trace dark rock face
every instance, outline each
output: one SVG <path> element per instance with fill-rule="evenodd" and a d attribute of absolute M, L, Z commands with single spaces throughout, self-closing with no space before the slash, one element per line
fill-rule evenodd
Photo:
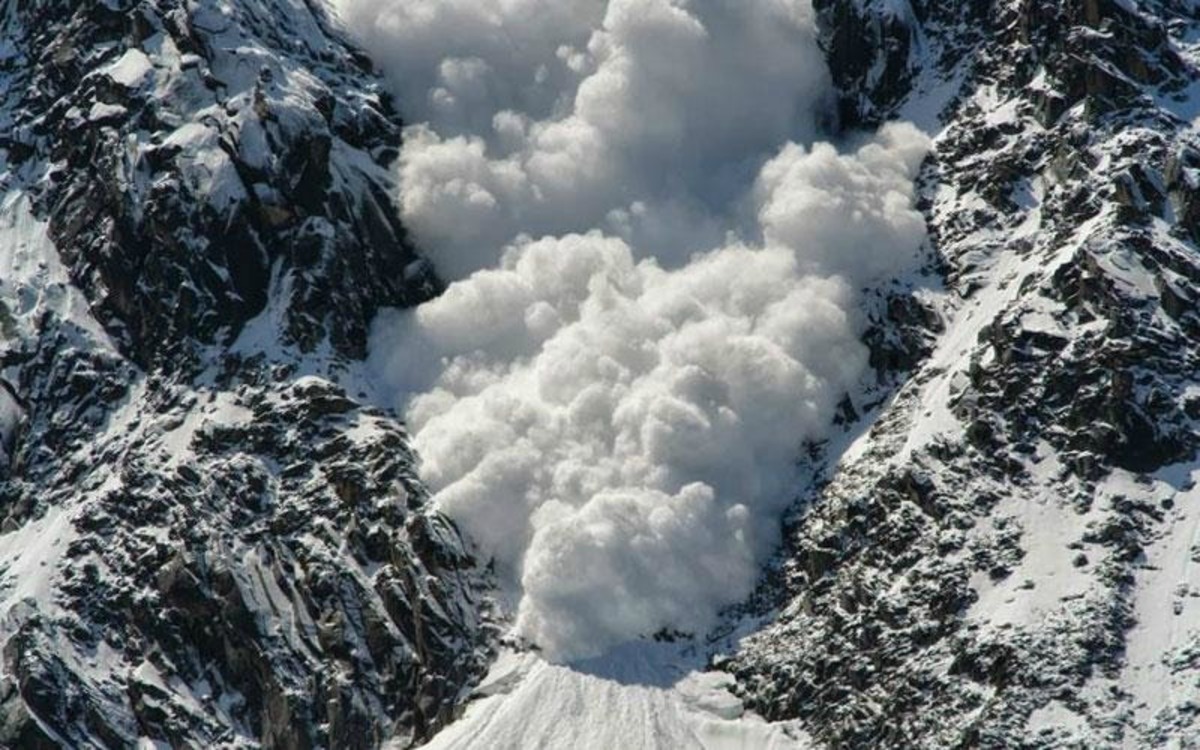
<path fill-rule="evenodd" d="M 991 29 L 995 4 L 987 0 L 813 0 L 821 32 L 821 43 L 828 57 L 832 77 L 839 94 L 839 116 L 844 128 L 872 127 L 895 116 L 895 110 L 919 90 L 922 78 L 931 83 L 944 83 L 954 78 L 962 61 L 962 51 L 976 45 Z"/>
<path fill-rule="evenodd" d="M 1159 746 L 1196 737 L 1194 650 L 1200 645 L 1190 568 L 1198 430 L 1196 303 L 1200 279 L 1195 214 L 1195 81 L 1200 75 L 1193 36 L 1200 27 L 1200 11 L 1186 3 L 1093 1 L 961 3 L 817 1 L 848 127 L 918 112 L 944 100 L 935 149 L 923 176 L 924 200 L 947 291 L 927 296 L 946 330 L 925 358 L 880 357 L 877 364 L 910 368 L 908 378 L 848 456 L 831 455 L 827 481 L 790 523 L 782 563 L 761 594 L 775 622 L 746 641 L 724 667 L 737 675 L 750 702 L 771 718 L 801 718 L 810 734 L 831 747 L 968 747 Z M 918 314 L 883 321 L 879 340 L 931 336 L 937 327 Z"/>
<path fill-rule="evenodd" d="M 408 244 L 391 205 L 390 161 L 400 140 L 399 124 L 367 62 L 331 28 L 320 3 L 285 0 L 34 2 L 0 5 L 0 268 L 0 459 L 0 747 L 130 747 L 145 739 L 177 747 L 360 748 L 418 744 L 453 717 L 464 690 L 485 667 L 492 640 L 486 585 L 453 525 L 428 507 L 407 436 L 395 414 L 368 407 L 369 385 L 361 363 L 369 321 L 380 306 L 414 304 L 438 291 L 438 282 Z"/>
<path fill-rule="evenodd" d="M 436 292 L 436 281 L 412 251 L 390 205 L 382 167 L 399 142 L 399 124 L 364 58 L 332 32 L 318 6 L 261 0 L 231 4 L 160 2 L 71 3 L 44 1 L 18 4 L 12 24 L 23 30 L 8 66 L 15 76 L 9 95 L 19 97 L 11 134 L 3 141 L 14 167 L 38 159 L 37 203 L 75 283 L 88 292 L 93 312 L 141 366 L 177 365 L 192 354 L 183 342 L 226 343 L 237 337 L 246 322 L 263 311 L 275 285 L 287 340 L 308 351 L 327 338 L 340 353 L 362 356 L 367 325 L 379 305 L 410 305 Z"/>
<path fill-rule="evenodd" d="M 156 407 L 138 415 L 142 425 L 119 447 L 125 454 L 119 484 L 92 488 L 98 477 L 85 475 L 73 494 L 87 499 L 71 512 L 75 534 L 61 551 L 58 612 L 31 611 L 18 616 L 3 656 L 12 702 L 21 702 L 70 746 L 85 746 L 97 738 L 114 747 L 144 735 L 178 746 L 252 739 L 268 747 L 377 747 L 386 740 L 424 737 L 451 717 L 462 685 L 476 675 L 483 602 L 473 597 L 472 564 L 453 528 L 436 515 L 422 514 L 423 490 L 412 473 L 413 462 L 403 434 L 385 414 L 361 407 L 327 381 L 309 378 L 281 388 L 241 382 L 228 390 L 196 391 L 161 385 L 145 398 Z M 187 403 L 186 439 L 169 437 L 179 400 Z M 91 713 L 95 717 L 81 727 L 75 717 Z"/>

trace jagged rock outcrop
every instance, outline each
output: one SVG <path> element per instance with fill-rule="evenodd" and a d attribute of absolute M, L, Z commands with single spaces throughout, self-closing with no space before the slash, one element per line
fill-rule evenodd
<path fill-rule="evenodd" d="M 771 718 L 799 718 L 818 741 L 833 747 L 1156 747 L 1197 737 L 1195 652 L 1200 640 L 1193 533 L 1200 511 L 1197 477 L 1197 293 L 1200 276 L 1194 201 L 1195 112 L 1200 12 L 1189 3 L 1025 0 L 989 3 L 881 2 L 819 2 L 835 79 L 842 89 L 844 124 L 854 126 L 893 116 L 922 117 L 941 106 L 934 152 L 923 175 L 924 199 L 944 292 L 934 280 L 914 297 L 939 312 L 946 331 L 849 449 L 828 447 L 826 481 L 790 522 L 781 565 L 762 594 L 775 619 L 722 665 L 738 676 L 750 703 Z M 926 330 L 918 315 L 899 328 Z"/>
<path fill-rule="evenodd" d="M 399 123 L 367 60 L 332 31 L 319 3 L 262 1 L 237 3 L 121 2 L 76 3 L 42 0 L 10 4 L 8 27 L 14 46 L 3 66 L 9 71 L 10 127 L 0 142 L 14 171 L 29 165 L 39 215 L 49 219 L 51 235 L 75 284 L 88 291 L 91 310 L 132 358 L 143 366 L 178 366 L 193 354 L 183 342 L 228 343 L 274 299 L 288 340 L 309 351 L 327 339 L 338 351 L 357 356 L 364 352 L 366 327 L 378 306 L 411 304 L 431 296 L 437 282 L 409 246 L 391 204 L 384 166 L 399 144 Z"/>
<path fill-rule="evenodd" d="M 395 414 L 377 409 L 361 366 L 367 326 L 378 307 L 412 304 L 438 291 L 438 281 L 408 243 L 391 206 L 390 166 L 401 128 L 369 63 L 332 28 L 322 4 L 297 0 L 109 0 L 92 3 L 21 0 L 0 6 L 0 424 L 0 747 L 130 747 L 147 740 L 175 747 L 367 748 L 418 743 L 455 715 L 463 690 L 483 669 L 491 636 L 485 583 L 453 525 L 427 507 L 406 433 Z"/>

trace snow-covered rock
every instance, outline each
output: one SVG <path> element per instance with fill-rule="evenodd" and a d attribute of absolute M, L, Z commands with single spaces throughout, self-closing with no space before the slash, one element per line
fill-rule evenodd
<path fill-rule="evenodd" d="M 823 2 L 831 57 L 858 61 L 834 68 L 848 125 L 890 116 L 938 116 L 934 152 L 924 174 L 924 200 L 944 280 L 916 293 L 938 312 L 932 328 L 918 320 L 900 326 L 941 334 L 882 407 L 823 451 L 829 468 L 793 520 L 777 572 L 764 587 L 762 609 L 776 614 L 728 663 L 751 705 L 768 717 L 797 719 L 818 741 L 835 746 L 942 747 L 1160 747 L 1196 738 L 1196 662 L 1190 658 L 1200 639 L 1192 598 L 1197 422 L 1196 287 L 1200 274 L 1190 173 L 1197 145 L 1198 11 L 1192 4 L 1165 2 L 867 2 Z M 840 46 L 858 39 L 875 52 L 873 63 Z M 877 75 L 902 63 L 903 75 Z"/>
<path fill-rule="evenodd" d="M 24 410 L 20 405 L 14 393 L 8 384 L 0 380 L 0 471 L 7 472 L 8 465 L 15 448 L 20 428 L 24 420 Z"/>
<path fill-rule="evenodd" d="M 452 747 L 1185 747 L 1200 734 L 1198 523 L 1200 224 L 1200 7 L 1183 0 L 814 0 L 839 101 L 833 123 L 847 133 L 897 117 L 936 135 L 920 184 L 935 255 L 923 273 L 869 296 L 867 341 L 879 382 L 838 409 L 842 434 L 799 457 L 812 474 L 760 589 L 710 637 L 644 644 L 585 664 L 549 665 L 512 643 L 487 670 L 498 639 L 488 580 L 452 523 L 429 509 L 405 428 L 380 401 L 360 358 L 375 311 L 428 299 L 441 285 L 410 244 L 392 206 L 392 172 L 401 125 L 368 61 L 342 38 L 316 0 L 35 0 L 0 4 L 0 747 L 173 746 L 303 748 Z"/>
<path fill-rule="evenodd" d="M 370 387 L 357 363 L 374 310 L 426 298 L 437 289 L 390 209 L 390 161 L 401 127 L 367 61 L 332 28 L 321 5 L 300 0 L 35 2 L 0 4 L 0 553 L 0 747 L 30 747 L 377 747 L 387 740 L 411 745 L 451 718 L 464 688 L 483 673 L 488 627 L 482 580 L 452 524 L 427 508 L 406 434 L 395 415 L 370 407 Z"/>

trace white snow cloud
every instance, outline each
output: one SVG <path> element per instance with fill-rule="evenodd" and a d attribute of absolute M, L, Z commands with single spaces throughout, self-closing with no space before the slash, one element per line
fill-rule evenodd
<path fill-rule="evenodd" d="M 652 245 L 657 258 L 679 258 L 722 242 L 741 188 L 775 149 L 790 138 L 810 139 L 814 131 L 814 113 L 828 86 L 824 62 L 812 39 L 812 13 L 806 0 L 704 1 L 653 0 L 339 0 L 343 15 L 392 76 L 405 116 L 413 122 L 401 160 L 403 219 L 445 276 L 453 279 L 496 263 L 500 249 L 521 233 L 536 237 L 601 228 L 629 240 L 636 249 Z"/>
<path fill-rule="evenodd" d="M 444 275 L 456 280 L 442 297 L 414 310 L 381 314 L 372 339 L 373 364 L 400 395 L 436 501 L 496 563 L 515 593 L 517 630 L 558 659 L 579 658 L 663 628 L 696 631 L 711 626 L 720 608 L 745 598 L 777 539 L 779 513 L 793 500 L 794 466 L 802 442 L 826 434 L 837 402 L 867 375 L 859 290 L 910 268 L 924 237 L 924 221 L 914 209 L 912 180 L 928 142 L 910 126 L 892 125 L 847 153 L 813 140 L 828 89 L 807 0 L 338 0 L 343 15 L 389 72 L 411 122 L 400 160 L 402 215 Z"/>

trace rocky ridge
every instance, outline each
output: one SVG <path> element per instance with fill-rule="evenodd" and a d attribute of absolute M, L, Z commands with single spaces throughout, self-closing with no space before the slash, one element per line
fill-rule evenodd
<path fill-rule="evenodd" d="M 721 665 L 736 674 L 751 705 L 770 718 L 798 718 L 818 742 L 833 747 L 1150 747 L 1197 736 L 1195 652 L 1200 639 L 1200 577 L 1196 572 L 1198 401 L 1195 299 L 1200 278 L 1197 176 L 1200 10 L 1190 3 L 1109 1 L 957 3 L 817 2 L 847 128 L 896 116 L 913 118 L 938 135 L 922 179 L 937 268 L 909 297 L 922 315 L 892 317 L 892 327 L 936 342 L 888 400 L 824 451 L 829 467 L 816 493 L 790 522 L 780 566 L 761 596 L 773 620 Z"/>
<path fill-rule="evenodd" d="M 405 432 L 394 414 L 371 407 L 371 389 L 360 364 L 368 325 L 378 307 L 412 304 L 436 292 L 440 284 L 408 243 L 390 205 L 390 160 L 399 144 L 400 124 L 369 64 L 332 26 L 322 5 L 301 0 L 22 2 L 0 5 L 0 243 L 5 251 L 0 272 L 0 571 L 0 745 L 22 747 L 126 747 L 148 740 L 179 747 L 371 747 L 426 738 L 453 715 L 463 687 L 479 676 L 490 637 L 483 583 L 453 525 L 427 508 Z"/>

